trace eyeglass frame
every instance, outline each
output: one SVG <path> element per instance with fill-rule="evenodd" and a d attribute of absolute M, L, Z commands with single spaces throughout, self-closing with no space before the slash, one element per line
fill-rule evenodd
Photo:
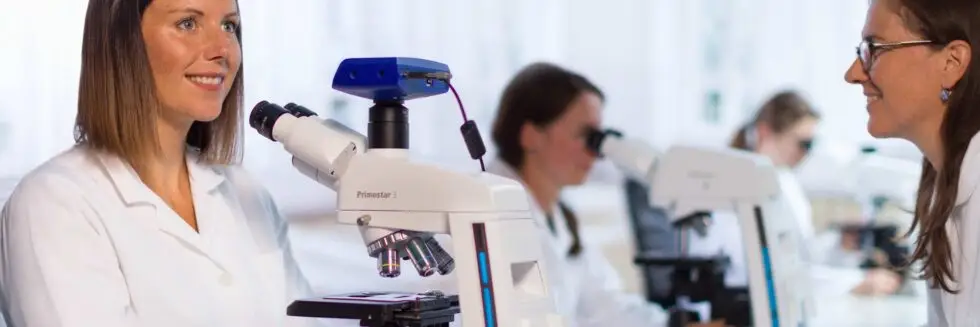
<path fill-rule="evenodd" d="M 874 61 L 879 53 L 914 46 L 938 44 L 937 42 L 932 40 L 915 40 L 881 43 L 874 42 L 869 39 L 863 39 L 856 48 L 856 54 L 860 62 L 865 73 L 869 72 Z M 868 52 L 868 57 L 866 62 L 862 52 L 862 46 L 867 44 Z"/>

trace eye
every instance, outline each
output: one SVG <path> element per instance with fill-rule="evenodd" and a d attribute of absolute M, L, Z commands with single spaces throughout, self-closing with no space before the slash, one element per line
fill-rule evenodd
<path fill-rule="evenodd" d="M 233 33 L 237 32 L 239 27 L 237 22 L 232 21 L 228 21 L 224 23 L 223 22 L 222 27 L 225 31 L 229 33 Z"/>
<path fill-rule="evenodd" d="M 185 30 L 192 30 L 196 27 L 196 23 L 194 19 L 195 18 L 189 17 L 179 20 L 176 26 L 180 29 Z"/>

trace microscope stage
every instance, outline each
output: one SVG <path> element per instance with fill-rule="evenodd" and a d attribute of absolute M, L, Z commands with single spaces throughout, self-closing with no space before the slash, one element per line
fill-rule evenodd
<path fill-rule="evenodd" d="M 454 316 L 460 312 L 458 297 L 454 295 L 444 295 L 438 292 L 416 293 L 394 292 L 362 292 L 356 293 L 328 296 L 294 301 L 287 309 L 287 315 L 303 317 L 345 319 L 355 319 L 361 321 L 361 326 L 370 327 L 413 327 L 446 326 L 454 320 Z"/>

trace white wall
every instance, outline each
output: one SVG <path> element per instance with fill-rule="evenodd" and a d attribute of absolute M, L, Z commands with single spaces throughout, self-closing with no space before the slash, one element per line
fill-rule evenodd
<path fill-rule="evenodd" d="M 805 92 L 826 116 L 820 133 L 851 146 L 870 139 L 864 129 L 866 116 L 859 88 L 843 83 L 843 72 L 853 59 L 867 3 L 860 0 L 711 0 L 689 1 L 657 0 L 476 0 L 470 1 L 240 0 L 243 18 L 247 105 L 263 100 L 299 103 L 365 131 L 368 101 L 342 95 L 329 88 L 334 69 L 343 58 L 359 56 L 414 56 L 445 62 L 453 69 L 455 83 L 471 117 L 477 121 L 489 146 L 489 128 L 499 92 L 516 69 L 535 60 L 551 60 L 580 71 L 598 83 L 610 97 L 604 119 L 610 124 L 662 146 L 677 142 L 722 144 L 764 98 L 782 87 L 796 87 Z M 71 144 L 77 86 L 81 30 L 86 1 L 66 0 L 6 1 L 0 14 L 0 138 L 0 176 L 19 176 Z M 420 157 L 465 169 L 477 169 L 468 157 L 458 131 L 460 119 L 453 97 L 446 95 L 410 102 L 413 149 Z M 332 194 L 293 172 L 284 153 L 276 146 L 247 130 L 245 164 L 268 182 L 277 197 L 289 190 L 304 190 L 283 197 L 287 208 L 317 199 L 331 199 Z M 714 89 L 722 96 L 717 121 L 705 121 L 707 94 Z"/>

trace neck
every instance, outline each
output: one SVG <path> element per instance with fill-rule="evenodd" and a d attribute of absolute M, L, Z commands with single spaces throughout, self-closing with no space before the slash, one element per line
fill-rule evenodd
<path fill-rule="evenodd" d="M 944 162 L 944 153 L 942 147 L 942 143 L 938 136 L 930 140 L 919 142 L 916 144 L 924 156 L 934 169 L 938 171 L 942 170 Z"/>
<path fill-rule="evenodd" d="M 938 171 L 943 169 L 944 161 L 944 153 L 940 128 L 941 123 L 937 123 L 931 128 L 925 128 L 926 132 L 917 133 L 919 134 L 910 140 L 914 143 L 934 169 Z"/>
<path fill-rule="evenodd" d="M 537 202 L 539 207 L 547 214 L 552 214 L 552 208 L 557 204 L 561 187 L 555 183 L 549 180 L 541 170 L 535 169 L 530 164 L 524 164 L 519 171 L 519 175 L 531 194 Z"/>
<path fill-rule="evenodd" d="M 186 150 L 185 146 L 186 136 L 190 128 L 190 124 L 183 126 L 177 126 L 161 120 L 157 125 L 157 135 L 159 150 L 145 165 L 146 171 L 141 176 L 149 187 L 160 194 L 177 194 L 188 181 L 188 174 L 186 162 Z"/>

